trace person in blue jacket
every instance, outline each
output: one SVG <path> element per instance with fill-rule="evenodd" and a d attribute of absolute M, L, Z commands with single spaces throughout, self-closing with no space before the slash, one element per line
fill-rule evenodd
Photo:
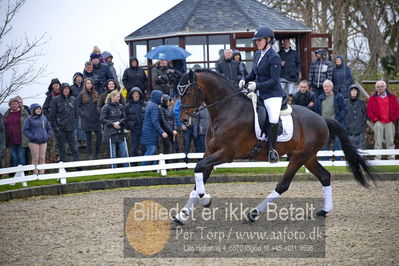
<path fill-rule="evenodd" d="M 279 55 L 273 50 L 272 46 L 275 42 L 274 33 L 270 28 L 261 25 L 255 32 L 253 40 L 255 40 L 258 50 L 254 56 L 252 71 L 244 79 L 240 81 L 239 86 L 241 89 L 248 81 L 248 91 L 256 91 L 256 92 L 264 103 L 269 119 L 269 126 L 267 131 L 269 148 L 269 153 L 268 158 L 270 163 L 275 163 L 279 161 L 279 156 L 275 149 L 275 145 L 277 138 L 279 117 L 284 93 L 281 87 L 280 82 L 281 60 Z"/>
<path fill-rule="evenodd" d="M 151 94 L 151 100 L 147 104 L 144 116 L 144 119 L 141 136 L 141 143 L 146 146 L 146 151 L 143 156 L 152 155 L 156 154 L 158 143 L 158 137 L 161 136 L 166 139 L 169 135 L 160 127 L 160 111 L 159 106 L 161 102 L 161 98 L 164 92 L 158 90 L 154 90 Z M 147 165 L 147 162 L 144 162 L 143 165 Z"/>
<path fill-rule="evenodd" d="M 47 142 L 51 135 L 51 128 L 50 123 L 47 118 L 43 115 L 41 105 L 35 103 L 30 106 L 30 110 L 31 114 L 25 121 L 23 131 L 24 135 L 28 138 L 28 144 L 31 152 L 32 158 L 32 164 L 36 165 L 41 164 L 45 164 L 45 159 L 47 144 Z M 35 169 L 33 174 L 44 174 L 44 170 L 39 170 Z"/>

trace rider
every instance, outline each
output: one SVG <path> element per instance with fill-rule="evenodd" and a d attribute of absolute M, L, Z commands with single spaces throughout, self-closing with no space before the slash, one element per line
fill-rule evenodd
<path fill-rule="evenodd" d="M 253 40 L 255 40 L 258 50 L 254 56 L 252 71 L 243 79 L 239 83 L 240 88 L 244 87 L 245 83 L 249 82 L 248 87 L 249 91 L 256 91 L 257 95 L 263 100 L 269 119 L 268 135 L 269 151 L 268 159 L 270 163 L 275 163 L 279 161 L 279 156 L 275 149 L 275 144 L 277 139 L 279 118 L 284 92 L 281 87 L 279 80 L 280 79 L 281 61 L 280 56 L 273 50 L 272 46 L 275 42 L 274 34 L 272 30 L 265 26 L 261 26 L 255 31 Z"/>

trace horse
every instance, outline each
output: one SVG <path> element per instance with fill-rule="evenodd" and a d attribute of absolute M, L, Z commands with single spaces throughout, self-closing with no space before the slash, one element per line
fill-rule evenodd
<path fill-rule="evenodd" d="M 211 205 L 211 197 L 205 190 L 205 185 L 215 165 L 231 162 L 236 159 L 248 159 L 254 148 L 259 141 L 256 137 L 254 127 L 254 112 L 251 100 L 222 75 L 207 69 L 198 69 L 193 71 L 186 72 L 181 78 L 178 85 L 178 90 L 181 97 L 181 106 L 180 119 L 183 123 L 187 124 L 195 114 L 202 103 L 205 102 L 210 116 L 210 124 L 206 134 L 206 150 L 202 159 L 196 165 L 194 170 L 195 180 L 195 185 L 184 208 L 176 215 L 174 222 L 184 224 L 195 206 L 199 203 L 206 208 Z M 290 153 L 289 162 L 285 172 L 270 195 L 247 215 L 248 222 L 254 222 L 260 215 L 266 211 L 267 206 L 289 189 L 290 184 L 300 167 L 305 166 L 320 181 L 324 197 L 322 210 L 316 213 L 324 218 L 333 209 L 330 179 L 331 175 L 317 160 L 317 152 L 335 136 L 339 138 L 347 163 L 356 181 L 365 187 L 369 187 L 368 179 L 375 180 L 374 174 L 371 168 L 351 143 L 347 136 L 344 128 L 335 120 L 325 118 L 303 106 L 292 105 L 293 135 L 289 141 L 276 143 L 276 150 L 279 156 Z M 268 145 L 263 145 L 262 149 L 253 159 L 260 161 L 267 161 Z"/>

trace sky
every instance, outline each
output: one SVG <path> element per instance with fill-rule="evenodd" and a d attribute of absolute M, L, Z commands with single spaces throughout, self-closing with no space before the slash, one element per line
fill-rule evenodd
<path fill-rule="evenodd" d="M 34 84 L 24 87 L 18 94 L 24 98 L 24 104 L 28 106 L 33 103 L 43 104 L 48 86 L 52 78 L 59 78 L 61 82 L 72 83 L 72 77 L 75 72 L 83 72 L 84 64 L 88 59 L 95 44 L 103 51 L 109 51 L 113 56 L 114 65 L 119 75 L 128 65 L 128 47 L 123 38 L 138 29 L 180 2 L 181 0 L 63 0 L 27 0 L 20 11 L 14 18 L 12 22 L 12 30 L 5 40 L 0 45 L 4 45 L 11 40 L 19 40 L 26 35 L 32 39 L 46 33 L 47 44 L 43 46 L 41 51 L 44 55 L 38 60 L 38 66 L 42 65 L 47 66 L 44 77 L 38 80 L 38 84 Z M 8 0 L 0 0 L 0 11 L 2 15 L 6 7 Z M 5 102 L 0 108 L 2 112 L 8 106 Z M 42 96 L 31 97 L 38 94 Z"/>

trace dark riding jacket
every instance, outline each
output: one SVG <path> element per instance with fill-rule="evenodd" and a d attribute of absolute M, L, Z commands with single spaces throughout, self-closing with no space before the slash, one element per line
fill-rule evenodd
<path fill-rule="evenodd" d="M 261 55 L 261 51 L 258 50 L 255 54 L 253 64 L 252 70 L 245 78 L 246 82 L 252 81 L 256 81 L 256 90 L 258 90 L 261 98 L 263 100 L 273 97 L 283 97 L 284 92 L 280 84 L 280 80 L 281 60 L 279 55 L 271 48 L 269 49 L 258 64 L 258 61 Z"/>

